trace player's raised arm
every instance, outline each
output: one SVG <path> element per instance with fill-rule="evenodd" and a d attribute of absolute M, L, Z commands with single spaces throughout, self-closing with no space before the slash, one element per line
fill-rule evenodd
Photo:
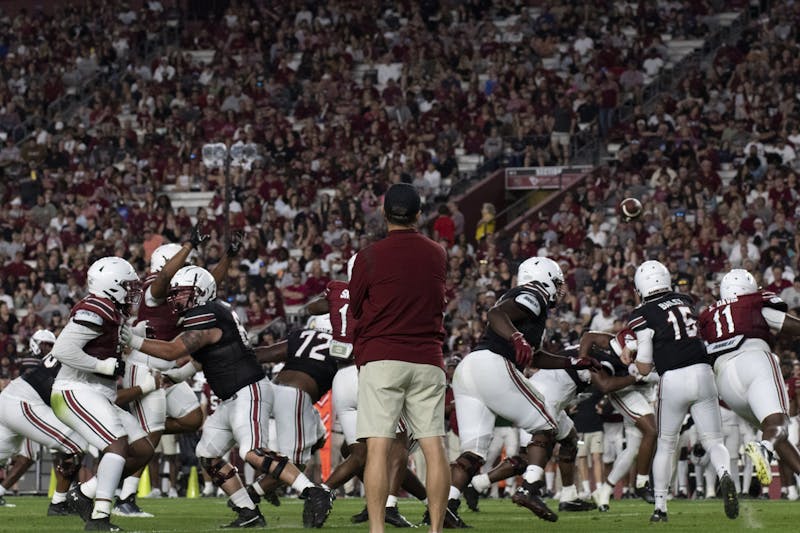
<path fill-rule="evenodd" d="M 226 278 L 227 278 L 231 260 L 238 255 L 243 243 L 243 233 L 237 231 L 232 235 L 225 254 L 221 259 L 212 272 L 212 276 L 219 287 Z"/>

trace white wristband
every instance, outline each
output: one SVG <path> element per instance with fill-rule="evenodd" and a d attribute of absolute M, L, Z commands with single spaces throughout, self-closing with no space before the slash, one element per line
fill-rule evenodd
<path fill-rule="evenodd" d="M 129 344 L 131 348 L 139 351 L 145 339 L 142 337 L 135 335 L 133 335 L 130 340 Z"/>
<path fill-rule="evenodd" d="M 96 365 L 96 372 L 108 376 L 112 376 L 116 370 L 117 359 L 113 358 L 107 358 L 109 359 L 99 360 Z"/>
<path fill-rule="evenodd" d="M 143 382 L 138 385 L 141 390 L 143 396 L 146 395 L 155 390 L 156 386 L 155 380 L 153 376 L 149 374 L 147 374 Z"/>

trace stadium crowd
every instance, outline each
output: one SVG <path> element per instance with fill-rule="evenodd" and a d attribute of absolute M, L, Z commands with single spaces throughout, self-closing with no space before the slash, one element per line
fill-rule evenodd
<path fill-rule="evenodd" d="M 545 348 L 556 352 L 573 343 L 587 330 L 619 331 L 634 307 L 633 270 L 644 257 L 657 257 L 675 274 L 675 287 L 696 299 L 697 310 L 717 299 L 716 283 L 730 268 L 744 267 L 785 300 L 796 315 L 800 309 L 800 240 L 796 231 L 800 218 L 795 147 L 800 140 L 800 117 L 795 88 L 798 5 L 778 3 L 765 17 L 753 22 L 737 42 L 717 50 L 709 71 L 688 73 L 675 93 L 663 94 L 652 112 L 643 111 L 642 90 L 670 61 L 663 37 L 703 38 L 711 14 L 742 2 L 642 3 L 621 8 L 610 1 L 579 5 L 559 0 L 528 11 L 511 2 L 397 3 L 339 1 L 307 7 L 301 2 L 259 3 L 229 8 L 219 20 L 186 20 L 177 45 L 145 61 L 148 37 L 165 30 L 164 1 L 136 11 L 117 1 L 45 15 L 33 12 L 1 18 L 0 73 L 0 264 L 0 389 L 18 374 L 29 336 L 40 327 L 59 333 L 72 306 L 86 294 L 86 268 L 105 255 L 125 256 L 143 275 L 153 250 L 163 243 L 186 241 L 195 221 L 212 235 L 197 262 L 211 270 L 225 252 L 222 173 L 203 167 L 201 147 L 209 141 L 258 143 L 264 149 L 251 169 L 231 169 L 235 200 L 230 206 L 230 230 L 244 232 L 245 245 L 230 265 L 228 285 L 220 291 L 264 344 L 284 337 L 294 310 L 322 291 L 331 279 L 344 277 L 345 264 L 355 251 L 383 235 L 380 198 L 388 185 L 406 180 L 419 188 L 436 221 L 424 229 L 449 250 L 447 349 L 452 356 L 465 356 L 484 332 L 488 310 L 513 284 L 518 265 L 529 256 L 545 255 L 561 262 L 570 291 L 550 320 Z M 488 166 L 567 164 L 578 147 L 596 137 L 620 145 L 615 156 L 598 167 L 584 184 L 567 193 L 555 216 L 527 221 L 513 235 L 486 223 L 479 236 L 466 234 L 457 202 L 447 196 L 446 182 L 458 179 L 458 154 L 482 155 Z M 72 117 L 50 116 L 46 104 L 73 90 L 96 71 L 109 78 Z M 194 214 L 172 207 L 164 191 L 215 191 L 213 203 Z M 617 219 L 615 208 L 624 197 L 640 198 L 646 210 L 642 218 L 628 223 Z M 776 350 L 800 378 L 796 344 L 781 343 Z M 31 119 L 34 134 L 21 138 L 18 126 Z M 621 106 L 633 106 L 632 119 L 618 123 Z M 502 27 L 485 22 L 493 18 L 509 22 Z"/>

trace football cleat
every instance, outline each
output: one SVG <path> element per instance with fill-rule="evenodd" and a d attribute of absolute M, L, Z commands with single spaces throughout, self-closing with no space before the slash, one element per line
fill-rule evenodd
<path fill-rule="evenodd" d="M 608 483 L 602 483 L 592 494 L 592 499 L 597 505 L 599 512 L 607 512 L 609 508 L 610 499 L 613 491 L 612 487 L 610 487 Z"/>
<path fill-rule="evenodd" d="M 331 511 L 333 498 L 330 491 L 324 488 L 317 486 L 313 486 L 305 489 L 301 494 L 300 498 L 305 500 L 303 512 L 303 523 L 305 528 L 321 528 Z"/>
<path fill-rule="evenodd" d="M 456 499 L 449 499 L 447 507 L 445 510 L 444 523 L 444 529 L 457 529 L 472 528 L 468 525 L 458 516 L 458 509 L 460 505 L 460 500 Z M 431 525 L 429 509 L 426 507 L 421 523 L 424 525 Z"/>
<path fill-rule="evenodd" d="M 463 495 L 469 509 L 474 512 L 479 512 L 479 494 L 475 488 L 471 484 L 465 488 Z"/>
<path fill-rule="evenodd" d="M 655 504 L 655 499 L 654 492 L 648 481 L 644 486 L 635 489 L 635 494 L 646 502 L 650 504 Z"/>
<path fill-rule="evenodd" d="M 48 507 L 47 516 L 66 516 L 77 513 L 71 511 L 68 506 L 66 501 L 62 502 L 56 503 L 50 503 Z"/>
<path fill-rule="evenodd" d="M 360 523 L 364 523 L 369 520 L 367 507 L 365 506 L 363 510 L 356 514 L 351 517 L 351 522 L 356 524 Z"/>
<path fill-rule="evenodd" d="M 539 495 L 539 489 L 531 483 L 524 481 L 521 487 L 520 486 L 512 497 L 512 502 L 520 506 L 526 507 L 530 510 L 538 517 L 546 521 L 555 522 L 558 520 L 558 516 L 549 508 Z"/>
<path fill-rule="evenodd" d="M 398 528 L 407 528 L 414 527 L 399 511 L 399 509 L 395 506 L 391 507 L 386 507 L 385 512 L 385 523 L 386 523 Z"/>
<path fill-rule="evenodd" d="M 247 528 L 266 527 L 267 524 L 265 519 L 258 508 L 257 506 L 253 509 L 245 508 L 234 508 L 234 510 L 238 515 L 236 519 L 230 523 L 220 527 L 225 528 Z"/>
<path fill-rule="evenodd" d="M 726 473 L 720 478 L 720 494 L 723 499 L 724 505 L 724 509 L 726 516 L 730 519 L 735 519 L 739 513 L 739 505 L 735 485 L 728 472 Z"/>
<path fill-rule="evenodd" d="M 571 512 L 575 512 L 588 511 L 596 509 L 597 505 L 595 503 L 578 498 L 574 500 L 560 502 L 558 507 L 559 511 Z"/>
<path fill-rule="evenodd" d="M 80 485 L 77 485 L 69 490 L 66 495 L 68 508 L 77 513 L 85 523 L 90 520 L 93 509 L 93 501 L 80 491 Z"/>
<path fill-rule="evenodd" d="M 688 495 L 687 494 L 684 490 L 680 490 L 676 496 L 674 496 L 678 499 L 688 499 Z"/>
<path fill-rule="evenodd" d="M 86 522 L 84 527 L 84 531 L 123 531 L 120 527 L 114 524 L 110 523 L 109 517 L 95 519 L 91 518 Z"/>
<path fill-rule="evenodd" d="M 751 459 L 758 479 L 762 486 L 770 486 L 772 479 L 772 472 L 771 468 L 772 454 L 762 443 L 750 442 L 745 447 L 745 452 Z"/>
<path fill-rule="evenodd" d="M 118 498 L 112 510 L 111 514 L 115 516 L 146 518 L 152 517 L 155 515 L 144 511 L 137 505 L 134 494 L 133 494 L 123 500 Z"/>
<path fill-rule="evenodd" d="M 650 518 L 650 523 L 659 522 L 668 522 L 668 517 L 667 512 L 656 509 L 653 513 Z"/>
<path fill-rule="evenodd" d="M 9 503 L 5 500 L 4 496 L 0 496 L 0 507 L 6 507 L 11 508 L 16 507 L 16 505 L 11 503 Z"/>

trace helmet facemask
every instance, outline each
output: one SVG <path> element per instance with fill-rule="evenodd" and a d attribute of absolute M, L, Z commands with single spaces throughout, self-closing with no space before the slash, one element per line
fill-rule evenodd
<path fill-rule="evenodd" d="M 167 301 L 174 313 L 181 315 L 198 305 L 197 300 L 199 296 L 200 290 L 197 286 L 179 286 L 171 289 L 170 290 L 167 297 Z"/>

